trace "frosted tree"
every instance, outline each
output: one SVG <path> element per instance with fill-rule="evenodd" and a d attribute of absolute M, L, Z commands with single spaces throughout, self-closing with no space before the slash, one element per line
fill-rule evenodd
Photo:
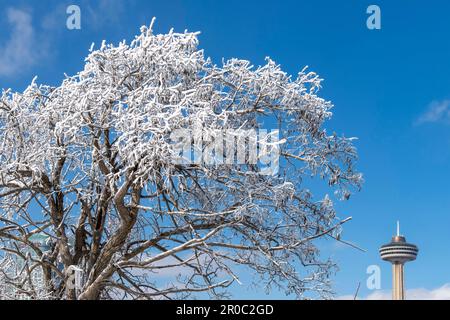
<path fill-rule="evenodd" d="M 322 79 L 305 69 L 294 79 L 268 58 L 264 66 L 254 67 L 246 60 L 231 59 L 217 66 L 199 50 L 197 32 L 154 34 L 151 26 L 143 28 L 130 44 L 102 45 L 97 49 L 91 48 L 83 70 L 74 76 L 67 76 L 58 87 L 39 85 L 35 79 L 23 93 L 3 90 L 0 101 L 0 241 L 3 251 L 23 261 L 29 270 L 39 269 L 44 280 L 37 295 L 35 288 L 21 286 L 22 281 L 10 282 L 32 298 L 73 299 L 152 299 L 184 298 L 205 293 L 215 298 L 229 297 L 230 285 L 257 285 L 266 290 L 283 290 L 300 298 L 312 295 L 328 297 L 331 292 L 330 280 L 336 264 L 320 255 L 317 240 L 339 241 L 343 221 L 337 217 L 331 198 L 347 199 L 352 191 L 359 188 L 363 177 L 353 169 L 357 154 L 350 138 L 327 133 L 322 124 L 331 117 L 332 104 L 317 95 Z M 232 141 L 250 141 L 245 133 L 263 129 L 278 129 L 279 141 L 265 144 L 277 152 L 276 170 L 262 174 L 260 161 L 266 154 L 258 147 L 257 163 L 236 163 L 234 151 L 226 153 L 224 162 L 182 161 L 172 134 L 181 130 L 203 132 L 204 137 L 219 131 L 233 133 Z M 319 178 L 336 196 L 315 199 L 308 188 L 309 177 Z M 50 238 L 44 249 L 30 239 L 37 234 Z M 205 151 L 207 140 L 205 144 L 191 150 Z M 75 282 L 72 270 L 80 270 Z"/>

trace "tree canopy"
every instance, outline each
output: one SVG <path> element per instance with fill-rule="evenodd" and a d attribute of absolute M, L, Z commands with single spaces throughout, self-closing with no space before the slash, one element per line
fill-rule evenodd
<path fill-rule="evenodd" d="M 327 133 L 323 125 L 331 116 L 332 104 L 318 96 L 322 79 L 305 69 L 293 78 L 268 57 L 264 66 L 254 67 L 248 60 L 230 59 L 217 66 L 199 49 L 198 32 L 155 34 L 151 27 L 144 27 L 131 43 L 104 44 L 98 49 L 91 48 L 83 70 L 74 76 L 67 76 L 58 87 L 39 84 L 34 79 L 24 92 L 3 91 L 0 100 L 0 237 L 3 263 L 17 261 L 14 273 L 2 268 L 1 281 L 29 298 L 72 299 L 150 299 L 183 298 L 203 291 L 217 298 L 226 297 L 231 283 L 249 285 L 251 281 L 268 289 L 280 289 L 301 298 L 310 292 L 324 296 L 331 294 L 329 278 L 334 269 L 334 262 L 320 256 L 316 240 L 322 238 L 338 239 L 343 221 L 338 218 L 330 196 L 315 200 L 305 178 L 313 176 L 324 180 L 339 198 L 347 199 L 352 189 L 360 187 L 362 176 L 353 168 L 357 154 L 351 138 Z M 251 140 L 246 134 L 264 129 L 276 129 L 277 139 L 260 145 L 254 162 L 236 163 L 234 151 L 226 154 L 224 162 L 182 161 L 172 135 L 177 132 L 201 132 L 203 137 L 217 137 L 217 132 L 227 132 L 226 138 L 243 145 Z M 274 171 L 261 172 L 264 149 L 276 154 Z M 75 267 L 82 270 L 81 286 L 71 286 L 73 279 L 68 271 Z M 36 234 L 46 235 L 50 239 L 45 251 L 31 238 Z M 43 283 L 33 284 L 32 274 L 39 271 L 42 275 Z M 211 139 L 195 150 L 204 151 Z M 240 278 L 246 272 L 256 276 Z M 194 138 L 190 136 L 183 141 L 190 143 Z"/>

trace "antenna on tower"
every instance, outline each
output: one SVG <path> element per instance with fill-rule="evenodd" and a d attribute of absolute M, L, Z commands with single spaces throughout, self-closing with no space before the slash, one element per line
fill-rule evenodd
<path fill-rule="evenodd" d="M 397 223 L 397 236 L 400 236 L 400 224 L 398 220 Z"/>

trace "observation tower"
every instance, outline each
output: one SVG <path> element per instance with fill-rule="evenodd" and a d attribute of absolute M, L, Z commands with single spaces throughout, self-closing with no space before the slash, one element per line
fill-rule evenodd
<path fill-rule="evenodd" d="M 393 281 L 393 289 L 392 294 L 393 300 L 404 300 L 405 296 L 404 291 L 404 263 L 415 260 L 417 256 L 418 252 L 418 248 L 416 245 L 412 244 L 406 242 L 406 238 L 402 235 L 400 235 L 400 229 L 399 222 L 397 222 L 397 235 L 392 238 L 391 242 L 380 247 L 379 251 L 382 259 L 392 263 Z"/>

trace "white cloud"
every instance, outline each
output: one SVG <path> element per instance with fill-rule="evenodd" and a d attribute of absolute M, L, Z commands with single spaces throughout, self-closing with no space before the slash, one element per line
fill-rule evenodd
<path fill-rule="evenodd" d="M 165 258 L 152 264 L 150 269 L 146 269 L 132 268 L 129 270 L 135 275 L 147 275 L 154 279 L 165 278 L 175 278 L 179 275 L 186 276 L 192 274 L 192 269 L 189 267 L 183 264 L 178 260 L 172 256 L 169 256 Z M 180 256 L 181 259 L 187 259 L 187 257 Z"/>
<path fill-rule="evenodd" d="M 354 296 L 352 295 L 341 295 L 343 296 L 338 296 L 334 299 L 339 300 L 354 300 Z"/>
<path fill-rule="evenodd" d="M 0 46 L 0 76 L 8 76 L 19 73 L 36 62 L 36 60 L 41 53 L 40 47 L 36 41 L 35 32 L 32 25 L 32 15 L 27 11 L 14 8 L 7 8 L 6 13 L 7 20 L 11 28 L 10 37 L 4 44 Z"/>
<path fill-rule="evenodd" d="M 69 15 L 65 12 L 69 4 L 63 3 L 58 3 L 60 4 L 54 5 L 52 9 L 49 8 L 46 15 L 40 17 L 42 31 L 48 33 L 55 35 L 59 35 L 61 33 L 66 30 L 66 22 Z"/>
<path fill-rule="evenodd" d="M 440 101 L 434 101 L 428 106 L 427 111 L 418 118 L 416 122 L 417 125 L 427 123 L 435 123 L 437 122 L 450 124 L 450 100 L 444 100 Z"/>
<path fill-rule="evenodd" d="M 126 12 L 127 7 L 131 6 L 133 3 L 133 1 L 129 1 L 125 4 L 122 0 L 100 0 L 93 3 L 91 1 L 87 1 L 83 2 L 81 7 L 82 15 L 82 22 L 84 13 L 86 10 L 86 19 L 81 23 L 86 23 L 90 27 L 96 29 L 100 29 L 106 26 L 122 27 L 121 19 Z"/>
<path fill-rule="evenodd" d="M 407 300 L 450 300 L 450 283 L 446 283 L 441 287 L 429 290 L 430 289 L 420 288 L 410 289 L 406 290 L 405 296 Z M 364 300 L 392 300 L 392 294 L 390 290 L 376 290 L 364 298 Z M 353 300 L 353 295 L 345 295 L 337 298 L 337 299 L 342 300 Z"/>

